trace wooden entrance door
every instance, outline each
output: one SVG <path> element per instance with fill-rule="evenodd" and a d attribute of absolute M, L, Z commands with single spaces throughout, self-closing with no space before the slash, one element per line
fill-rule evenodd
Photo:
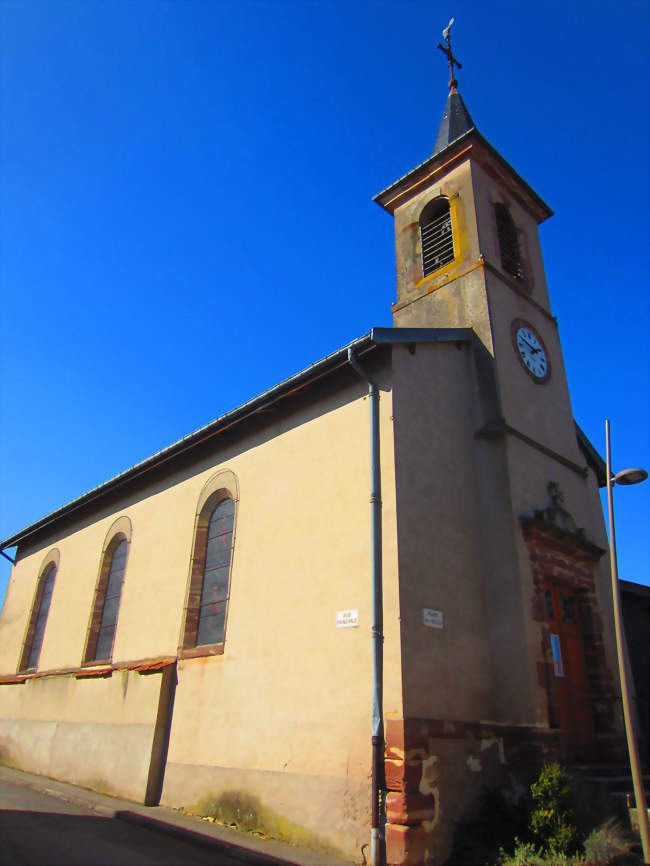
<path fill-rule="evenodd" d="M 595 736 L 593 710 L 587 682 L 582 634 L 580 624 L 577 595 L 571 589 L 555 582 L 544 580 L 545 616 L 550 635 L 550 647 L 553 659 L 553 672 L 551 676 L 551 699 L 558 726 L 566 733 L 568 752 L 571 759 L 588 760 L 593 750 Z"/>

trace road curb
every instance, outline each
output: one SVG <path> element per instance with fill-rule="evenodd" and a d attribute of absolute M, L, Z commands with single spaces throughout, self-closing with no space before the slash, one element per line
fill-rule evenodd
<path fill-rule="evenodd" d="M 148 807 L 122 800 L 50 778 L 26 773 L 17 769 L 0 766 L 0 779 L 32 790 L 110 819 L 114 819 L 156 832 L 196 846 L 226 855 L 250 866 L 355 866 L 352 862 L 305 850 L 271 840 L 245 836 L 219 824 L 205 823 L 195 817 L 191 818 L 160 807 L 152 807 L 153 815 L 145 813 Z M 274 850 L 264 850 L 268 844 Z"/>
<path fill-rule="evenodd" d="M 48 787 L 47 785 L 27 779 L 18 777 L 11 778 L 11 783 L 26 787 L 32 790 L 71 804 L 100 814 L 109 818 L 115 816 L 115 810 L 100 804 L 90 802 L 86 797 L 70 795 L 54 788 Z"/>
<path fill-rule="evenodd" d="M 170 823 L 129 810 L 118 810 L 113 813 L 116 819 L 171 836 L 180 840 L 223 853 L 251 864 L 286 866 L 302 866 L 300 861 L 283 858 L 276 855 L 259 852 L 240 844 L 213 837 L 195 830 Z"/>

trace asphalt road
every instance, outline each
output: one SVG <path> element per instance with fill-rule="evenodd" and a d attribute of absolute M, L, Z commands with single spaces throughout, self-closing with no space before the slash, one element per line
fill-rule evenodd
<path fill-rule="evenodd" d="M 0 780 L 0 866 L 241 866 L 243 862 L 110 817 L 104 817 L 89 809 L 72 804 L 25 786 Z"/>

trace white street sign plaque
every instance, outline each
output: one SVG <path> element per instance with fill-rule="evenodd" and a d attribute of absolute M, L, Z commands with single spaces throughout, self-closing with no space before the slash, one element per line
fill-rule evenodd
<path fill-rule="evenodd" d="M 442 629 L 444 627 L 443 616 L 443 612 L 438 610 L 424 608 L 422 612 L 423 614 L 423 623 L 426 627 Z"/>
<path fill-rule="evenodd" d="M 358 627 L 359 621 L 358 609 L 351 609 L 347 610 L 344 610 L 337 612 L 336 619 L 336 628 L 345 628 Z"/>

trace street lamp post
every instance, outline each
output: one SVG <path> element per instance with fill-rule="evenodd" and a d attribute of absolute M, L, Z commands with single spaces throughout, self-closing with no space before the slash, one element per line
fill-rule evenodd
<path fill-rule="evenodd" d="M 610 545 L 610 555 L 615 632 L 624 719 L 631 770 L 644 859 L 645 864 L 650 864 L 650 835 L 644 786 L 640 767 L 638 751 L 630 700 L 625 652 L 618 574 L 613 501 L 613 488 L 615 484 L 628 485 L 639 483 L 647 479 L 648 475 L 644 469 L 628 469 L 613 475 L 611 465 L 610 422 L 607 419 L 606 425 L 607 490 Z"/>

